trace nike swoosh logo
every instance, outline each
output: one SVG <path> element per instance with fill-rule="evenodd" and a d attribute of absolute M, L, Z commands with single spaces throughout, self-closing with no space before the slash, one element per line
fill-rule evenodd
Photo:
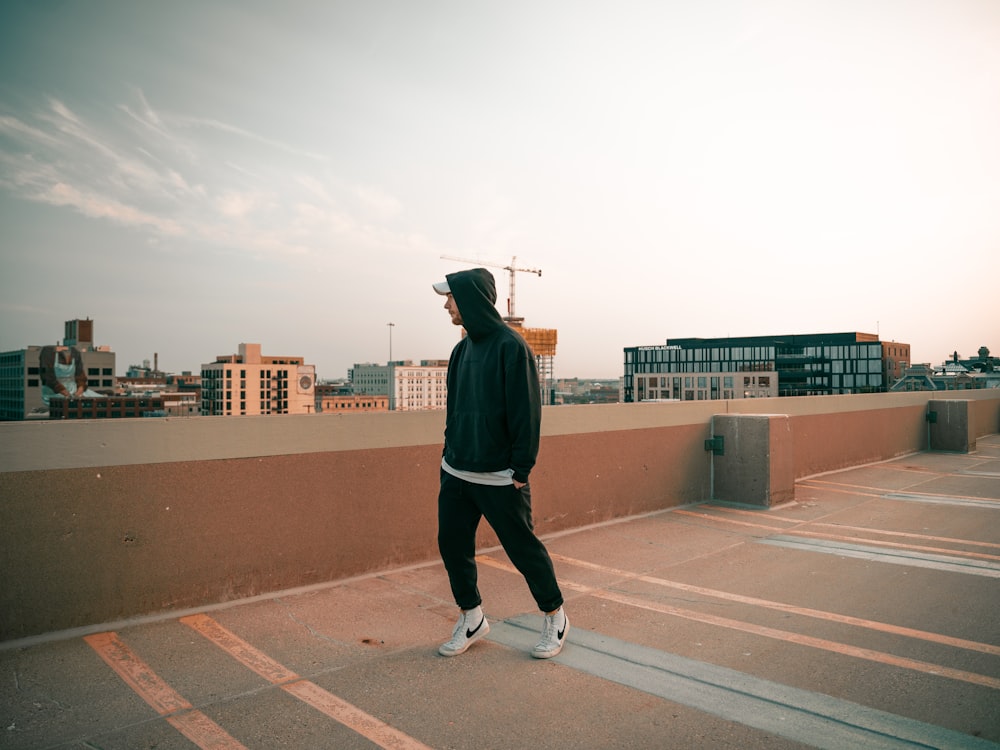
<path fill-rule="evenodd" d="M 564 628 L 557 633 L 557 637 L 559 641 L 562 641 L 565 635 L 566 629 L 566 624 L 564 620 Z"/>
<path fill-rule="evenodd" d="M 471 638 L 475 633 L 479 631 L 485 621 L 485 616 L 476 628 L 472 630 L 467 629 L 466 638 Z"/>

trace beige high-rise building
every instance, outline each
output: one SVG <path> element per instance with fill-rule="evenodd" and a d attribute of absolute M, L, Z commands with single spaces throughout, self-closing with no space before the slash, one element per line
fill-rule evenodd
<path fill-rule="evenodd" d="M 418 366 L 408 361 L 391 363 L 392 392 L 390 396 L 390 409 L 400 411 L 444 410 L 447 405 L 447 360 L 422 360 Z"/>
<path fill-rule="evenodd" d="M 387 396 L 389 400 L 389 410 L 396 411 L 444 410 L 447 404 L 447 370 L 448 360 L 421 360 L 418 365 L 410 360 L 399 360 L 383 365 L 367 363 L 354 365 L 349 374 L 354 392 L 358 394 Z"/>
<path fill-rule="evenodd" d="M 261 344 L 239 344 L 239 354 L 218 356 L 214 363 L 202 365 L 202 415 L 306 414 L 315 410 L 315 366 L 305 364 L 302 357 L 261 355 Z"/>

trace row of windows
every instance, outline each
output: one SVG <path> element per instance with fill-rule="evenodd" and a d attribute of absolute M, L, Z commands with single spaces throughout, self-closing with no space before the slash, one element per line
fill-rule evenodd
<path fill-rule="evenodd" d="M 233 401 L 228 399 L 225 401 L 216 401 L 211 405 L 202 400 L 202 414 L 218 413 L 224 411 L 230 414 L 233 410 Z M 260 407 L 261 413 L 268 414 L 274 411 L 283 412 L 288 410 L 288 400 L 282 401 L 260 401 Z M 244 400 L 238 402 L 239 413 L 246 414 L 247 402 Z"/>
<path fill-rule="evenodd" d="M 676 377 L 672 378 L 663 376 L 657 377 L 644 378 L 639 381 L 644 382 L 650 387 L 666 388 L 672 383 L 675 388 L 679 388 L 682 381 L 684 387 L 689 388 L 695 385 L 700 388 L 708 388 L 709 377 L 711 377 L 712 387 L 718 389 L 720 380 L 719 376 L 686 376 L 682 378 Z M 755 383 L 765 387 L 769 387 L 771 383 L 771 378 L 768 374 L 760 376 L 743 376 L 742 381 L 745 387 Z M 723 388 L 734 388 L 734 376 L 723 376 L 721 379 Z"/>
<path fill-rule="evenodd" d="M 629 348 L 625 350 L 626 363 L 637 362 L 711 362 L 772 360 L 785 357 L 813 357 L 833 360 L 842 359 L 881 359 L 882 355 L 881 343 L 876 342 L 847 345 L 793 346 L 719 347 L 689 348 L 674 348 L 667 346 Z"/>
<path fill-rule="evenodd" d="M 114 388 L 114 380 L 107 380 L 88 379 L 88 387 L 97 388 Z M 29 378 L 26 382 L 26 387 L 33 388 L 40 387 L 41 383 L 38 379 L 33 379 Z"/>
<path fill-rule="evenodd" d="M 771 375 L 714 376 L 710 375 L 684 376 L 638 374 L 635 379 L 636 400 L 663 399 L 679 399 L 683 393 L 683 400 L 701 400 L 703 391 L 710 399 L 729 398 L 724 394 L 741 387 L 744 398 L 756 395 L 774 395 L 774 387 L 778 384 Z M 783 391 L 807 394 L 848 393 L 857 390 L 870 390 L 882 388 L 883 382 L 881 374 L 819 374 L 805 377 L 801 380 L 792 380 L 781 387 Z"/>
<path fill-rule="evenodd" d="M 113 368 L 107 367 L 102 368 L 98 367 L 88 367 L 87 374 L 91 376 L 113 376 Z M 27 367 L 27 375 L 34 375 L 36 376 L 40 374 L 40 368 L 36 366 Z M 12 368 L 7 374 L 16 377 L 24 372 L 21 368 Z"/>
<path fill-rule="evenodd" d="M 778 347 L 777 354 L 779 358 L 785 356 L 809 356 L 830 359 L 881 359 L 882 353 L 881 344 L 877 343 L 828 346 Z"/>
<path fill-rule="evenodd" d="M 370 401 L 338 401 L 336 402 L 323 402 L 322 406 L 324 410 L 329 409 L 339 410 L 352 409 L 373 409 L 377 408 L 384 409 L 388 407 L 385 401 L 378 403 Z"/>
<path fill-rule="evenodd" d="M 283 380 L 272 386 L 273 381 L 264 379 L 259 380 L 251 379 L 236 379 L 219 377 L 219 378 L 202 379 L 202 388 L 217 388 L 224 387 L 229 388 L 233 387 L 233 383 L 239 383 L 241 387 L 245 387 L 248 382 L 254 385 L 258 385 L 263 388 L 277 387 L 278 388 L 288 388 L 288 380 Z"/>
<path fill-rule="evenodd" d="M 228 390 L 214 389 L 208 390 L 202 389 L 202 401 L 214 401 L 231 400 L 234 398 L 232 390 Z M 282 389 L 273 391 L 260 391 L 259 398 L 263 401 L 272 401 L 285 399 L 289 398 L 287 389 Z M 247 396 L 247 391 L 239 391 L 239 399 L 246 400 Z"/>
<path fill-rule="evenodd" d="M 230 379 L 236 377 L 235 373 L 237 372 L 235 368 L 223 368 L 221 369 L 203 369 L 201 375 L 204 380 L 214 380 L 223 378 Z M 262 370 L 260 371 L 255 371 L 256 378 L 262 380 L 269 380 L 273 378 L 280 380 L 287 380 L 291 377 L 290 371 L 284 370 L 280 370 L 274 371 L 273 376 L 271 370 Z M 241 369 L 238 377 L 241 379 L 247 379 L 247 370 Z"/>
<path fill-rule="evenodd" d="M 653 372 L 686 373 L 685 372 L 695 373 L 710 369 L 715 371 L 740 373 L 741 372 L 772 371 L 777 369 L 774 362 L 769 360 L 763 360 L 759 362 L 723 362 L 707 364 L 698 362 L 641 363 L 627 369 L 636 373 Z"/>
<path fill-rule="evenodd" d="M 742 394 L 744 398 L 775 395 L 772 389 L 773 378 L 771 374 L 747 374 L 740 376 L 721 375 L 678 376 L 637 376 L 636 381 L 639 400 L 700 400 L 731 399 L 736 396 L 736 386 L 742 386 Z"/>

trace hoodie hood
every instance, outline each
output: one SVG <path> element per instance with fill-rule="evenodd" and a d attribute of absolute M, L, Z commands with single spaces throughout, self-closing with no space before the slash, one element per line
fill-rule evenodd
<path fill-rule="evenodd" d="M 484 268 L 475 268 L 446 275 L 446 279 L 462 318 L 463 326 L 472 340 L 479 340 L 488 336 L 500 327 L 506 326 L 495 306 L 497 297 L 495 281 L 491 272 Z"/>

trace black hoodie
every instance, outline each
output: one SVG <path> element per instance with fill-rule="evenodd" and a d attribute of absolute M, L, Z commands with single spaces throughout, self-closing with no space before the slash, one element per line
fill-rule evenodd
<path fill-rule="evenodd" d="M 522 337 L 505 323 L 495 307 L 496 291 L 493 275 L 484 267 L 448 274 L 446 278 L 468 334 L 454 348 L 450 357 L 447 379 L 448 390 L 444 453 L 448 465 L 456 469 L 478 472 L 489 472 L 512 469 L 515 481 L 526 482 L 536 460 L 539 444 L 541 405 L 538 374 L 534 355 Z"/>

